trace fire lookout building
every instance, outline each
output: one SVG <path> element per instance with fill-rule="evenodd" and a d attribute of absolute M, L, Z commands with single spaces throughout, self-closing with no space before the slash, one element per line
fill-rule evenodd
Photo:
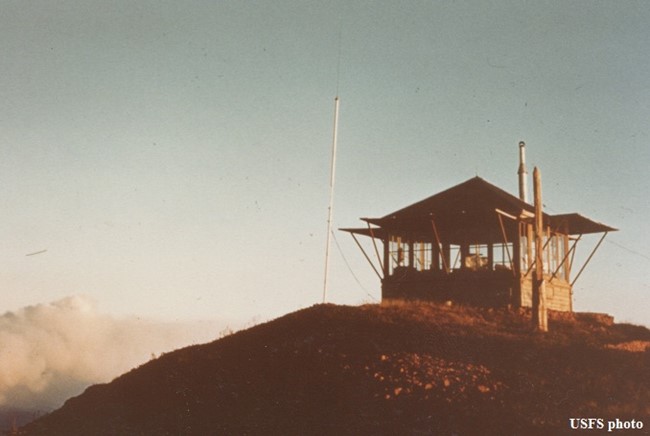
<path fill-rule="evenodd" d="M 519 198 L 510 194 L 479 177 L 475 177 L 423 200 L 379 218 L 362 218 L 367 227 L 340 229 L 350 233 L 381 280 L 382 299 L 411 299 L 448 301 L 490 307 L 532 307 L 535 261 L 533 229 L 534 223 L 534 206 Z M 554 215 L 543 213 L 543 273 L 546 289 L 546 308 L 564 312 L 573 310 L 572 286 L 608 232 L 617 230 L 575 213 Z M 573 263 L 576 245 L 583 235 L 602 233 L 602 237 L 578 272 L 573 274 Z M 376 268 L 355 235 L 370 236 L 380 266 Z"/>

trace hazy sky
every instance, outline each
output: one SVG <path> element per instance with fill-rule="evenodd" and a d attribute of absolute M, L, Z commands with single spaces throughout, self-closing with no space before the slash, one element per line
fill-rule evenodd
<path fill-rule="evenodd" d="M 322 290 L 334 95 L 341 97 L 334 227 L 356 226 L 360 216 L 380 216 L 478 175 L 512 193 L 517 193 L 518 141 L 527 141 L 529 168 L 541 167 L 548 213 L 578 212 L 621 230 L 609 236 L 575 287 L 575 309 L 613 313 L 617 319 L 650 325 L 650 238 L 648 228 L 650 84 L 650 4 L 645 1 L 470 1 L 456 2 L 334 1 L 15 1 L 0 3 L 0 241 L 0 286 L 4 311 L 84 293 L 96 301 L 103 312 L 119 315 L 133 314 L 170 320 L 271 317 L 320 302 Z M 335 234 L 354 276 L 333 244 L 329 302 L 352 304 L 379 300 L 379 281 L 347 234 Z M 598 240 L 587 238 L 579 249 L 583 258 Z"/>

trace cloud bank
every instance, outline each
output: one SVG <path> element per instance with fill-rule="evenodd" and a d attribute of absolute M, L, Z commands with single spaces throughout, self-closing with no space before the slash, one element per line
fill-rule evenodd
<path fill-rule="evenodd" d="M 0 316 L 0 407 L 40 409 L 50 409 L 58 407 L 68 398 L 78 394 L 88 385 L 106 382 L 161 353 L 194 343 L 204 342 L 216 338 L 220 328 L 216 323 L 198 323 L 190 324 L 157 322 L 134 317 L 117 318 L 98 312 L 92 300 L 81 296 L 72 296 L 51 303 L 29 306 Z"/>

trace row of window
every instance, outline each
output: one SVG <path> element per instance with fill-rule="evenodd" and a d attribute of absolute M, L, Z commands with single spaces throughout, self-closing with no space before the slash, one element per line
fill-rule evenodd
<path fill-rule="evenodd" d="M 392 236 L 389 240 L 389 244 L 387 252 L 389 258 L 387 263 L 389 276 L 398 267 L 409 267 L 419 271 L 436 271 L 471 270 L 475 271 L 484 270 L 512 270 L 514 261 L 513 243 L 481 244 L 474 244 L 463 247 L 454 244 L 438 247 L 436 243 L 419 241 L 413 242 L 407 241 L 398 236 Z M 568 280 L 567 272 L 570 261 L 566 255 L 566 235 L 558 234 L 552 234 L 545 237 L 543 241 L 544 252 L 543 256 L 545 272 Z M 522 237 L 519 253 L 520 270 L 524 273 L 533 270 L 533 259 L 529 259 L 529 255 L 534 258 L 533 251 L 528 249 L 528 241 L 526 237 Z"/>

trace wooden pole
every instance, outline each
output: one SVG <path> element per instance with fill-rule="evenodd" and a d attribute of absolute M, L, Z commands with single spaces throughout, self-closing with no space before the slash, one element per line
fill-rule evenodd
<path fill-rule="evenodd" d="M 533 280 L 533 287 L 532 316 L 533 326 L 539 331 L 548 332 L 548 323 L 546 303 L 543 254 L 544 252 L 543 238 L 544 232 L 543 221 L 542 200 L 541 173 L 536 166 L 533 171 L 534 193 L 535 223 L 534 229 L 535 235 L 535 276 Z"/>

